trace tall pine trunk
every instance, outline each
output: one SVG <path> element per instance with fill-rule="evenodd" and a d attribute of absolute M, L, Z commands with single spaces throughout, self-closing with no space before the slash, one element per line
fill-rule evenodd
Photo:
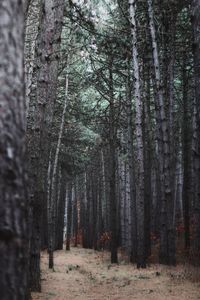
<path fill-rule="evenodd" d="M 193 255 L 195 258 L 195 263 L 200 265 L 200 0 L 193 0 L 191 8 L 192 10 L 192 22 L 194 38 L 194 45 L 193 49 L 194 59 L 194 70 L 195 92 L 195 120 L 194 124 L 193 151 L 193 158 L 194 174 L 195 178 L 194 187 L 194 239 L 192 247 Z"/>
<path fill-rule="evenodd" d="M 33 224 L 31 240 L 30 274 L 30 284 L 33 291 L 40 291 L 41 287 L 40 276 L 40 254 L 42 230 L 41 221 L 46 217 L 47 203 L 47 199 L 45 190 L 47 184 L 46 179 L 48 168 L 50 150 L 51 132 L 52 121 L 57 90 L 58 69 L 59 61 L 59 52 L 60 48 L 62 24 L 64 7 L 64 0 L 43 0 L 41 7 L 40 29 L 38 35 L 36 43 L 36 57 L 35 66 L 36 70 L 34 76 L 35 76 L 36 88 L 32 94 L 31 101 L 35 101 L 35 106 L 33 118 L 33 126 L 28 125 L 29 149 L 28 154 L 30 167 L 29 168 L 30 177 L 32 181 L 30 194 L 31 194 L 33 206 L 32 207 Z"/>
<path fill-rule="evenodd" d="M 140 76 L 137 43 L 137 35 L 136 12 L 136 1 L 132 0 L 129 0 L 130 15 L 131 25 L 132 41 L 133 45 L 133 66 L 134 70 L 133 74 L 134 78 L 134 85 L 135 107 L 136 112 L 135 121 L 136 147 L 137 163 L 136 161 L 137 167 L 137 172 L 136 195 L 137 229 L 137 266 L 138 268 L 142 267 L 146 267 L 145 242 L 145 219 L 144 221 L 145 214 L 144 191 L 144 152 L 142 122 L 143 109 L 141 93 Z"/>
<path fill-rule="evenodd" d="M 55 246 L 56 220 L 56 216 L 54 217 L 56 210 L 56 177 L 58 176 L 57 172 L 58 168 L 59 157 L 62 139 L 64 127 L 65 116 L 67 107 L 68 95 L 68 77 L 67 75 L 66 80 L 65 96 L 63 109 L 61 122 L 60 126 L 58 139 L 57 143 L 56 150 L 53 167 L 52 177 L 52 181 L 50 189 L 51 189 L 50 196 L 50 206 L 48 218 L 51 220 L 48 222 L 49 226 L 48 230 L 49 234 L 49 267 L 52 268 L 54 264 L 53 259 L 53 253 Z"/>
<path fill-rule="evenodd" d="M 0 69 L 0 81 L 1 83 L 0 96 L 0 196 L 0 287 L 1 299 L 7 300 L 14 299 L 27 299 L 28 257 L 28 243 L 27 220 L 27 214 L 28 208 L 25 178 L 25 112 L 24 73 L 24 22 L 22 1 L 8 0 L 2 0 L 0 6 L 0 60 L 1 64 Z"/>
<path fill-rule="evenodd" d="M 116 141 L 115 118 L 114 96 L 113 85 L 113 59 L 111 56 L 109 66 L 109 88 L 110 96 L 109 124 L 109 152 L 110 166 L 109 179 L 110 191 L 109 189 L 110 208 L 111 222 L 110 220 L 111 234 L 111 263 L 117 263 L 118 261 L 117 250 L 118 245 L 117 236 L 117 210 L 116 187 Z"/>
<path fill-rule="evenodd" d="M 73 183 L 71 181 L 68 183 L 67 192 L 68 192 L 67 199 L 67 217 L 66 234 L 66 250 L 70 250 L 71 231 L 72 221 L 72 205 L 73 189 Z"/>
<path fill-rule="evenodd" d="M 184 226 L 185 244 L 185 248 L 188 252 L 189 251 L 190 245 L 190 209 L 191 205 L 190 202 L 191 198 L 190 193 L 191 193 L 190 189 L 191 185 L 190 182 L 191 168 L 190 164 L 191 158 L 190 135 L 189 105 L 188 100 L 188 82 L 186 66 L 187 61 L 186 59 L 186 55 L 183 55 L 182 87 L 183 91 L 182 90 L 183 96 L 183 114 L 182 127 L 183 129 L 182 134 L 183 156 L 183 192 L 182 196 L 184 215 L 183 213 L 184 219 Z"/>
<path fill-rule="evenodd" d="M 155 96 L 157 120 L 157 127 L 159 142 L 158 140 L 159 154 L 158 160 L 159 166 L 159 173 L 161 185 L 161 213 L 160 236 L 160 253 L 159 255 L 160 263 L 165 264 L 174 265 L 176 261 L 175 256 L 175 230 L 173 220 L 173 207 L 174 205 L 173 200 L 174 200 L 172 187 L 171 180 L 171 174 L 170 147 L 170 131 L 169 124 L 166 113 L 164 103 L 163 88 L 161 76 L 161 71 L 159 55 L 154 21 L 154 17 L 153 4 L 152 0 L 148 0 L 148 4 L 149 24 L 152 44 L 152 48 L 155 80 L 155 84 L 156 96 Z"/>

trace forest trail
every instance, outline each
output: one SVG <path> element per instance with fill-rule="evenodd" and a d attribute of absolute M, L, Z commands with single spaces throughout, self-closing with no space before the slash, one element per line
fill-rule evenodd
<path fill-rule="evenodd" d="M 122 258 L 119 265 L 110 265 L 109 260 L 109 254 L 95 251 L 78 248 L 72 248 L 70 252 L 60 251 L 55 251 L 55 268 L 54 272 L 48 269 L 48 257 L 46 252 L 42 252 L 42 293 L 32 293 L 33 300 L 41 299 L 44 300 L 72 300 L 76 299 L 85 300 L 127 300 L 131 299 L 150 300 L 196 300 L 200 299 L 200 284 L 190 281 L 185 278 L 185 272 L 183 266 L 171 267 L 166 267 L 158 265 L 153 265 L 144 270 L 137 270 L 135 266 L 128 264 Z"/>

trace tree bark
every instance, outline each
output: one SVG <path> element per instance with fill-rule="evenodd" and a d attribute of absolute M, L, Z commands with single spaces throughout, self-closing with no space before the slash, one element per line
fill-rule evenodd
<path fill-rule="evenodd" d="M 47 217 L 51 219 L 52 220 L 48 222 L 50 226 L 48 230 L 49 234 L 49 243 L 52 245 L 49 245 L 49 260 L 51 260 L 51 262 L 49 262 L 49 267 L 50 265 L 52 269 L 54 264 L 52 260 L 53 254 L 50 252 L 54 251 L 55 236 L 56 224 L 55 225 L 56 217 L 55 218 L 54 215 L 56 211 L 56 176 L 58 176 L 57 172 L 58 166 L 59 155 L 60 151 L 63 133 L 65 117 L 67 107 L 68 97 L 68 75 L 66 78 L 65 96 L 63 109 L 62 116 L 59 133 L 56 149 L 55 157 L 53 167 L 52 178 L 51 189 L 50 210 L 49 208 L 50 215 Z"/>
<path fill-rule="evenodd" d="M 27 228 L 28 206 L 26 189 L 25 162 L 25 105 L 24 82 L 24 21 L 22 1 L 8 0 L 2 0 L 0 4 L 0 60 L 1 64 L 0 69 L 0 80 L 1 84 L 0 95 L 0 188 L 0 283 L 1 299 L 7 300 L 14 299 L 27 299 L 28 273 L 28 232 Z"/>
<path fill-rule="evenodd" d="M 62 24 L 64 5 L 64 0 L 42 0 L 40 25 L 40 31 L 39 31 L 36 43 L 36 57 L 35 68 L 36 66 L 35 77 L 36 87 L 31 95 L 31 99 L 35 104 L 33 119 L 33 124 L 28 124 L 28 131 L 27 135 L 29 140 L 28 156 L 29 160 L 29 173 L 32 181 L 30 193 L 32 198 L 33 208 L 32 207 L 33 223 L 33 227 L 31 241 L 30 275 L 30 284 L 33 291 L 40 291 L 41 287 L 40 278 L 40 259 L 41 237 L 41 220 L 45 217 L 47 208 L 47 202 L 45 190 L 46 184 L 46 178 L 48 167 L 50 151 L 51 129 L 53 116 L 54 106 L 56 98 L 58 73 L 59 57 L 58 53 L 60 48 Z"/>
<path fill-rule="evenodd" d="M 30 103 L 31 93 L 33 88 L 32 87 L 36 84 L 33 81 L 35 78 L 34 74 L 36 70 L 34 60 L 35 62 L 36 42 L 38 33 L 39 21 L 41 17 L 41 8 L 39 4 L 39 0 L 35 0 L 33 4 L 31 5 L 30 6 L 30 11 L 26 19 L 25 40 L 25 45 L 24 49 L 25 53 L 25 75 L 26 107 L 26 116 L 28 117 L 29 113 L 29 109 L 32 109 L 34 105 L 33 101 L 31 102 Z M 34 25 L 33 22 L 33 18 L 34 20 Z"/>
<path fill-rule="evenodd" d="M 200 0 L 193 0 L 191 5 L 192 13 L 192 21 L 194 44 L 193 42 L 194 65 L 195 94 L 195 120 L 194 124 L 193 149 L 193 162 L 195 179 L 194 188 L 194 238 L 192 248 L 192 253 L 195 258 L 195 264 L 200 264 L 200 133 L 199 135 L 200 129 L 200 75 L 199 77 L 200 71 Z"/>
<path fill-rule="evenodd" d="M 57 248 L 58 250 L 62 250 L 63 249 L 64 227 L 64 220 L 65 214 L 66 196 L 66 170 L 63 170 L 62 168 L 61 179 L 61 190 L 60 201 L 60 205 L 58 219 L 58 244 Z"/>
<path fill-rule="evenodd" d="M 114 94 L 113 89 L 113 59 L 114 58 L 110 57 L 109 68 L 109 88 L 110 96 L 109 94 L 110 99 L 109 118 L 109 156 L 110 162 L 109 171 L 109 184 L 110 188 L 109 192 L 110 208 L 111 222 L 110 220 L 111 232 L 111 263 L 118 263 L 117 248 L 118 248 L 117 233 L 117 210 L 116 187 L 116 143 L 115 138 L 116 140 L 115 119 Z"/>
<path fill-rule="evenodd" d="M 129 59 L 127 67 L 128 71 L 127 78 L 126 95 L 127 113 L 127 140 L 128 162 L 129 169 L 130 183 L 130 202 L 131 224 L 131 247 L 130 260 L 133 264 L 134 263 L 136 262 L 137 254 L 137 229 L 136 208 L 136 201 L 135 180 L 135 170 L 134 159 L 133 138 L 133 122 L 132 101 L 132 87 L 131 83 L 130 64 L 130 59 Z"/>
<path fill-rule="evenodd" d="M 184 213 L 184 227 L 185 243 L 185 247 L 186 251 L 189 251 L 190 245 L 190 199 L 191 201 L 190 193 L 190 189 L 191 185 L 190 182 L 191 168 L 190 163 L 191 159 L 190 134 L 190 121 L 188 97 L 188 82 L 186 66 L 187 61 L 186 59 L 186 55 L 183 55 L 183 68 L 182 75 L 183 97 L 183 115 L 182 126 L 183 130 L 182 134 L 183 156 L 183 192 L 182 196 Z"/>
<path fill-rule="evenodd" d="M 140 268 L 140 267 L 144 268 L 146 267 L 145 244 L 145 236 L 144 221 L 145 214 L 144 191 L 144 152 L 143 137 L 142 122 L 143 108 L 141 94 L 140 77 L 138 56 L 137 41 L 137 36 L 136 13 L 136 1 L 132 0 L 129 0 L 130 15 L 131 25 L 132 41 L 133 45 L 133 56 L 134 78 L 134 86 L 135 106 L 136 114 L 135 118 L 136 136 L 136 141 L 137 163 L 137 173 L 136 196 L 136 201 L 137 223 L 137 267 Z"/>
<path fill-rule="evenodd" d="M 29 8 L 30 5 L 32 0 L 23 0 L 24 4 L 24 8 L 23 6 L 24 10 L 25 17 L 27 17 Z"/>
<path fill-rule="evenodd" d="M 151 129 L 151 125 L 152 119 L 151 121 L 150 94 L 150 69 L 148 65 L 147 67 L 148 69 L 146 79 L 144 74 L 143 76 L 144 80 L 144 112 L 143 123 L 144 121 L 143 129 L 143 133 L 144 155 L 144 172 L 145 170 L 144 179 L 144 187 L 145 193 L 144 191 L 145 203 L 145 243 L 146 257 L 148 258 L 151 254 L 151 225 L 152 203 L 152 154 Z M 143 74 L 144 73 L 145 73 L 145 69 L 144 70 Z"/>
<path fill-rule="evenodd" d="M 174 200 L 172 187 L 171 183 L 170 162 L 170 139 L 169 132 L 170 132 L 168 119 L 167 118 L 164 105 L 163 88 L 161 78 L 160 64 L 156 34 L 154 21 L 154 17 L 153 4 L 152 0 L 148 0 L 148 4 L 149 24 L 152 43 L 152 47 L 155 77 L 156 93 L 157 120 L 158 131 L 160 136 L 159 139 L 159 158 L 158 156 L 159 164 L 159 170 L 161 178 L 160 180 L 161 184 L 161 214 L 160 237 L 160 253 L 159 255 L 160 263 L 165 264 L 174 265 L 176 261 L 175 254 L 175 230 L 173 222 L 173 207 L 174 205 L 173 200 Z"/>
<path fill-rule="evenodd" d="M 76 176 L 75 181 L 75 192 L 73 206 L 73 229 L 74 243 L 74 247 L 77 247 L 78 243 L 78 191 L 77 193 L 78 185 L 78 181 Z"/>
<path fill-rule="evenodd" d="M 67 189 L 68 190 L 67 203 L 67 220 L 66 237 L 66 250 L 69 251 L 70 249 L 71 232 L 72 220 L 72 204 L 73 190 L 73 186 L 72 182 L 69 182 Z"/>

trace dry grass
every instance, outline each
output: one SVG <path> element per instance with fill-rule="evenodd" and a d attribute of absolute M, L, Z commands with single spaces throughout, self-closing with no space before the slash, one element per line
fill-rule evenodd
<path fill-rule="evenodd" d="M 101 253 L 90 250 L 76 248 L 72 248 L 71 252 L 59 251 L 55 252 L 55 272 L 48 270 L 48 259 L 46 253 L 42 253 L 42 294 L 33 293 L 33 299 L 51 300 L 72 300 L 76 299 L 85 300 L 108 300 L 106 299 L 119 300 L 133 299 L 140 300 L 196 300 L 200 299 L 200 283 L 195 279 L 199 278 L 199 269 L 186 265 L 179 265 L 176 267 L 168 267 L 155 264 L 149 267 L 145 270 L 137 270 L 134 265 L 129 264 L 127 259 L 121 252 L 120 265 L 111 265 L 109 261 L 109 255 L 107 252 Z M 196 272 L 198 269 L 198 275 Z"/>
<path fill-rule="evenodd" d="M 188 263 L 185 263 L 184 267 L 183 265 L 183 270 L 184 278 L 188 280 L 189 280 L 194 283 L 199 283 L 200 285 L 200 268 L 192 265 Z"/>

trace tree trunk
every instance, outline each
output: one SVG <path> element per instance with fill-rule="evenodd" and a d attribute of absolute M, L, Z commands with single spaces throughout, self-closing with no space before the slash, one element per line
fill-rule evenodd
<path fill-rule="evenodd" d="M 58 208 L 57 221 L 57 245 L 56 249 L 58 250 L 62 250 L 63 249 L 64 227 L 65 207 L 66 201 L 66 189 L 67 173 L 65 169 L 63 168 L 61 168 L 61 180 L 59 204 Z"/>
<path fill-rule="evenodd" d="M 35 68 L 34 70 L 35 65 L 34 62 L 35 58 L 36 42 L 38 31 L 39 22 L 41 15 L 41 9 L 39 3 L 40 0 L 35 0 L 33 4 L 35 5 L 30 5 L 30 11 L 27 17 L 26 23 L 25 38 L 25 45 L 24 49 L 25 53 L 25 76 L 26 106 L 26 116 L 28 117 L 29 113 L 29 109 L 33 108 L 34 104 L 33 102 L 30 103 L 31 92 L 32 88 L 35 84 L 36 83 L 32 80 L 35 79 L 34 72 Z M 33 17 L 34 19 L 34 25 L 33 22 Z"/>
<path fill-rule="evenodd" d="M 57 173 L 59 156 L 61 145 L 63 132 L 64 126 L 65 116 L 67 107 L 68 95 L 68 77 L 67 75 L 66 80 L 65 96 L 63 109 L 62 116 L 59 133 L 56 149 L 55 157 L 53 166 L 52 179 L 50 197 L 51 197 L 50 202 L 50 210 L 49 208 L 50 215 L 47 217 L 51 219 L 52 220 L 47 223 L 51 226 L 48 228 L 49 236 L 49 242 L 53 244 L 49 246 L 49 259 L 51 262 L 49 261 L 49 267 L 50 265 L 52 269 L 53 267 L 53 263 L 52 259 L 53 255 L 50 251 L 54 251 L 55 236 L 56 226 L 55 221 L 56 223 L 56 217 L 54 217 L 56 210 L 56 178 L 58 175 Z"/>
<path fill-rule="evenodd" d="M 119 184 L 120 202 L 120 233 L 121 243 L 121 247 L 126 248 L 126 220 L 125 216 L 126 212 L 125 207 L 126 203 L 125 194 L 125 163 L 121 154 L 120 152 L 118 155 L 118 168 Z M 121 145 L 122 151 L 123 154 L 123 143 L 122 138 L 123 140 L 123 134 L 121 134 L 121 141 L 122 147 Z"/>
<path fill-rule="evenodd" d="M 137 229 L 136 208 L 136 198 L 135 183 L 134 162 L 133 135 L 133 123 L 132 102 L 132 87 L 131 82 L 130 65 L 130 61 L 128 61 L 128 65 L 127 67 L 128 71 L 127 78 L 126 95 L 127 113 L 127 140 L 128 162 L 129 169 L 130 183 L 130 202 L 131 224 L 131 237 L 132 243 L 131 247 L 130 260 L 133 264 L 134 263 L 136 262 L 137 254 Z"/>
<path fill-rule="evenodd" d="M 74 247 L 77 247 L 78 243 L 78 191 L 77 193 L 78 185 L 78 181 L 76 177 L 75 180 L 75 192 L 73 206 L 73 229 L 74 243 Z"/>
<path fill-rule="evenodd" d="M 111 230 L 111 263 L 118 263 L 117 248 L 118 248 L 117 233 L 117 210 L 116 187 L 116 143 L 115 138 L 116 140 L 115 119 L 114 94 L 113 91 L 113 73 L 112 67 L 113 69 L 113 64 L 112 57 L 110 58 L 109 73 L 109 83 L 110 95 L 109 128 L 109 156 L 110 162 L 109 171 L 109 183 L 110 187 L 109 194 L 110 204 L 111 224 L 110 222 Z"/>
<path fill-rule="evenodd" d="M 168 119 L 167 118 L 164 105 L 163 88 L 161 80 L 160 65 L 158 49 L 154 20 L 154 16 L 152 0 L 148 0 L 148 4 L 149 24 L 152 43 L 152 47 L 154 67 L 155 78 L 156 92 L 156 97 L 157 123 L 159 135 L 159 158 L 158 156 L 159 164 L 159 170 L 161 178 L 160 180 L 161 184 L 161 214 L 160 237 L 160 255 L 159 253 L 160 263 L 174 265 L 176 261 L 175 256 L 175 230 L 173 222 L 173 205 L 174 207 L 173 199 L 174 201 L 172 186 L 171 187 L 170 158 L 170 141 L 169 132 L 170 132 Z"/>
<path fill-rule="evenodd" d="M 144 153 L 144 168 L 145 172 L 144 179 L 144 187 L 145 193 L 144 191 L 145 203 L 145 241 L 146 257 L 148 258 L 151 254 L 151 224 L 152 202 L 152 156 L 151 133 L 151 119 L 150 96 L 150 73 L 149 66 L 147 66 L 148 70 L 146 78 L 144 73 L 144 119 L 143 133 Z"/>
<path fill-rule="evenodd" d="M 35 106 L 33 120 L 33 128 L 30 123 L 28 126 L 29 147 L 28 155 L 30 167 L 29 168 L 30 177 L 32 181 L 30 194 L 33 199 L 33 228 L 31 241 L 31 251 L 30 266 L 31 280 L 30 284 L 33 291 L 40 291 L 40 259 L 41 237 L 41 221 L 45 216 L 47 208 L 47 202 L 45 190 L 46 184 L 46 180 L 50 151 L 50 142 L 51 128 L 54 108 L 54 104 L 56 99 L 59 57 L 58 53 L 60 48 L 63 13 L 64 9 L 64 0 L 43 0 L 41 10 L 40 30 L 38 36 L 36 44 L 36 70 L 35 74 L 36 82 L 35 96 L 32 92 L 31 101 L 35 101 Z"/>
<path fill-rule="evenodd" d="M 32 0 L 23 0 L 24 4 L 24 8 L 23 6 L 24 10 L 25 17 L 27 17 L 29 8 L 30 5 Z"/>
<path fill-rule="evenodd" d="M 67 190 L 68 188 L 67 205 L 67 220 L 66 237 L 66 250 L 69 251 L 70 249 L 71 232 L 72 220 L 72 204 L 73 190 L 73 186 L 72 182 L 69 182 L 68 186 Z"/>
<path fill-rule="evenodd" d="M 200 129 L 200 75 L 199 77 L 200 71 L 200 0 L 193 0 L 191 8 L 192 10 L 192 22 L 194 38 L 194 45 L 193 49 L 194 53 L 194 68 L 195 90 L 195 116 L 196 120 L 194 124 L 195 125 L 194 129 L 193 146 L 193 160 L 195 180 L 194 189 L 194 239 L 192 247 L 192 254 L 195 259 L 195 264 L 200 264 L 200 133 L 199 135 Z"/>
<path fill-rule="evenodd" d="M 183 131 L 182 135 L 183 155 L 183 192 L 182 197 L 183 201 L 184 217 L 184 226 L 185 244 L 185 248 L 188 252 L 189 251 L 190 245 L 190 199 L 191 201 L 190 192 L 190 172 L 191 174 L 190 163 L 191 152 L 190 145 L 190 126 L 188 98 L 188 82 L 186 66 L 186 55 L 184 55 L 183 58 L 182 87 L 183 85 L 183 117 L 182 124 Z"/>
<path fill-rule="evenodd" d="M 138 53 L 137 46 L 137 38 L 136 15 L 136 2 L 133 0 L 129 0 L 130 15 L 131 25 L 132 41 L 133 45 L 133 57 L 134 77 L 134 81 L 135 87 L 134 85 L 135 106 L 136 114 L 135 118 L 136 134 L 136 141 L 137 163 L 137 173 L 136 196 L 136 201 L 137 223 L 137 267 L 140 268 L 140 267 L 145 268 L 146 266 L 145 243 L 145 236 L 144 221 L 145 214 L 144 191 L 144 150 L 143 141 L 142 120 L 143 108 L 141 94 L 140 78 L 139 69 Z"/>
<path fill-rule="evenodd" d="M 28 234 L 27 227 L 28 207 L 25 177 L 25 168 L 24 164 L 25 160 L 25 110 L 24 77 L 24 22 L 22 1 L 8 0 L 2 0 L 0 6 L 0 34 L 1 38 L 0 47 L 0 60 L 1 64 L 0 71 L 0 80 L 1 84 L 0 95 L 0 161 L 0 242 L 0 281 L 1 299 L 7 300 L 14 299 L 27 299 L 28 273 Z"/>

